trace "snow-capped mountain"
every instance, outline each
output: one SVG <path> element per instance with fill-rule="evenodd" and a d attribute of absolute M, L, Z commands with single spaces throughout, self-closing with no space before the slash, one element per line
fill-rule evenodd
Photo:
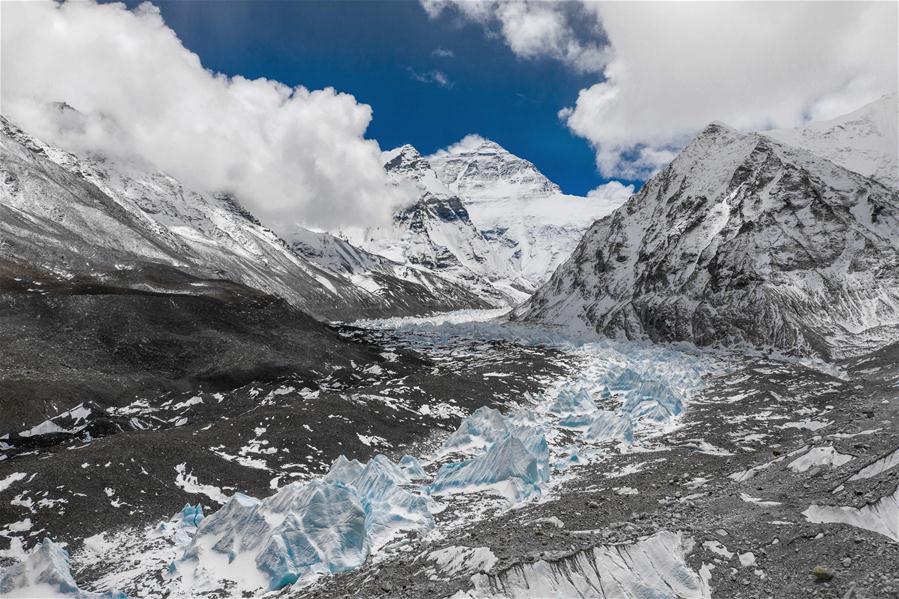
<path fill-rule="evenodd" d="M 549 282 L 515 312 L 512 318 L 589 329 L 618 337 L 647 338 L 657 341 L 689 340 L 700 345 L 749 343 L 798 353 L 837 357 L 899 338 L 899 198 L 896 191 L 801 148 L 789 146 L 764 135 L 741 133 L 714 122 L 623 206 L 591 227 L 569 260 L 555 272 Z"/>
<path fill-rule="evenodd" d="M 511 265 L 513 277 L 523 282 L 527 291 L 533 291 L 549 277 L 555 268 L 568 257 L 586 230 L 593 222 L 614 210 L 620 203 L 563 194 L 557 185 L 544 176 L 533 163 L 512 154 L 494 142 L 475 136 L 470 136 L 447 149 L 427 158 L 442 183 L 461 198 L 473 222 L 488 241 L 496 254 Z"/>
<path fill-rule="evenodd" d="M 390 225 L 365 229 L 345 230 L 338 233 L 367 251 L 387 258 L 392 261 L 431 271 L 464 287 L 496 306 L 511 305 L 523 300 L 527 295 L 519 290 L 527 285 L 515 278 L 511 265 L 496 252 L 473 223 L 461 199 L 451 192 L 437 177 L 430 165 L 413 146 L 406 145 L 385 153 L 385 168 L 395 185 L 413 186 L 419 197 L 417 202 L 396 212 Z"/>
<path fill-rule="evenodd" d="M 872 178 L 893 189 L 899 189 L 899 94 L 893 93 L 885 96 L 848 114 L 826 121 L 816 122 L 802 128 L 771 130 L 763 134 L 790 145 L 803 148 L 848 169 Z"/>
<path fill-rule="evenodd" d="M 145 262 L 164 263 L 201 278 L 232 280 L 283 298 L 318 317 L 340 317 L 344 314 L 402 314 L 463 307 L 478 307 L 486 304 L 452 283 L 430 276 L 383 265 L 378 257 L 367 257 L 362 250 L 343 248 L 356 256 L 356 265 L 352 272 L 310 259 L 294 250 L 229 197 L 195 192 L 166 174 L 136 163 L 114 162 L 97 156 L 80 156 L 48 146 L 2 118 L 2 192 L 0 229 L 5 260 L 70 278 L 76 276 L 102 278 L 112 273 L 135 269 Z M 365 275 L 365 265 L 380 264 L 377 274 Z M 316 237 L 319 249 L 328 245 L 328 239 Z"/>
<path fill-rule="evenodd" d="M 512 154 L 493 141 L 476 136 L 469 136 L 445 150 L 428 157 L 439 178 L 453 191 L 471 199 L 498 198 L 513 196 L 530 196 L 544 194 L 558 194 L 562 192 L 557 185 L 548 179 L 530 162 Z"/>

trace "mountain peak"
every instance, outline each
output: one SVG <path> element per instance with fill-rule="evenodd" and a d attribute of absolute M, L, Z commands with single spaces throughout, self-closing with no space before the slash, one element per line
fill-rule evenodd
<path fill-rule="evenodd" d="M 530 197 L 562 192 L 558 186 L 543 175 L 534 164 L 513 154 L 497 143 L 481 136 L 472 134 L 427 158 L 439 178 L 454 192 L 477 201 L 513 197 Z"/>
<path fill-rule="evenodd" d="M 797 354 L 839 359 L 899 338 L 899 313 L 894 299 L 899 291 L 897 217 L 894 195 L 887 188 L 809 152 L 754 133 L 742 133 L 713 122 L 665 168 L 653 177 L 624 208 L 593 224 L 570 259 L 554 273 L 552 279 L 514 313 L 515 318 L 565 326 L 586 326 L 606 335 L 657 341 L 688 341 L 703 345 L 746 343 L 774 347 Z"/>
<path fill-rule="evenodd" d="M 398 164 L 420 160 L 422 156 L 416 148 L 410 144 L 405 144 L 396 148 L 382 152 L 382 159 L 386 167 L 392 164 Z"/>
<path fill-rule="evenodd" d="M 489 155 L 493 154 L 513 156 L 511 153 L 495 141 L 475 135 L 467 137 L 471 138 L 472 144 L 467 146 L 460 143 L 453 146 L 447 151 L 456 155 L 471 154 Z"/>

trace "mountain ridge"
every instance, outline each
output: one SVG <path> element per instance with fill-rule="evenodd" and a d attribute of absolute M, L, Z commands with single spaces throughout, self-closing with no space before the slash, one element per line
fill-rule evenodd
<path fill-rule="evenodd" d="M 666 167 L 620 208 L 592 226 L 570 258 L 553 275 L 549 282 L 510 315 L 512 319 L 592 330 L 613 336 L 656 341 L 692 341 L 699 345 L 742 344 L 768 346 L 789 352 L 831 358 L 852 355 L 896 337 L 899 327 L 899 204 L 895 191 L 800 148 L 791 147 L 764 135 L 740 133 L 722 124 L 712 122 Z"/>

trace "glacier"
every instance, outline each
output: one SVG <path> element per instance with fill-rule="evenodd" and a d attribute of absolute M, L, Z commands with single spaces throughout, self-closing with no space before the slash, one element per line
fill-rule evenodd
<path fill-rule="evenodd" d="M 642 435 L 676 419 L 700 383 L 707 361 L 673 349 L 605 340 L 574 341 L 534 328 L 525 337 L 518 326 L 491 322 L 455 322 L 453 318 L 416 319 L 415 335 L 426 334 L 430 343 L 442 338 L 502 338 L 497 331 L 526 343 L 549 343 L 567 352 L 577 366 L 537 396 L 528 396 L 501 411 L 486 405 L 469 414 L 438 448 L 418 458 L 407 455 L 395 462 L 381 454 L 366 462 L 339 456 L 322 478 L 289 484 L 263 500 L 236 493 L 225 499 L 224 506 L 207 515 L 200 505 L 187 505 L 169 521 L 159 524 L 155 532 L 173 542 L 172 553 L 162 560 L 166 585 L 177 596 L 190 596 L 227 588 L 228 592 L 257 594 L 312 583 L 320 577 L 357 568 L 399 536 L 425 534 L 437 526 L 434 516 L 458 494 L 483 493 L 504 499 L 511 507 L 543 497 L 553 488 L 554 475 L 641 442 Z M 30 584 L 29 580 L 13 579 L 4 583 L 15 589 Z M 402 330 L 396 321 L 385 321 L 385 327 Z"/>
<path fill-rule="evenodd" d="M 552 467 L 561 470 L 589 459 L 589 453 L 577 445 L 553 446 L 552 441 L 564 430 L 575 431 L 580 445 L 619 442 L 629 445 L 635 443 L 635 429 L 669 427 L 684 410 L 684 403 L 701 384 L 702 369 L 695 357 L 670 349 L 649 348 L 640 344 L 599 341 L 575 344 L 557 336 L 554 342 L 581 357 L 583 368 L 573 376 L 565 377 L 535 400 L 536 406 L 516 406 L 506 414 L 485 405 L 462 421 L 437 452 L 438 457 L 461 453 L 469 455 L 467 460 L 443 463 L 428 491 L 433 495 L 482 491 L 501 496 L 513 503 L 522 502 L 541 495 L 550 478 Z M 518 332 L 515 326 L 468 322 L 462 326 L 452 323 L 435 324 L 430 330 L 432 339 L 455 335 L 496 335 L 496 328 L 503 328 L 508 336 Z M 551 332 L 532 329 L 524 340 L 545 343 Z"/>

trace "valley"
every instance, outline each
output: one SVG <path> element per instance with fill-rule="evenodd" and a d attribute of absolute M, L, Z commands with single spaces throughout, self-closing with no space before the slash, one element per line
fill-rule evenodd
<path fill-rule="evenodd" d="M 230 194 L 199 191 L 145 163 L 56 148 L 3 117 L 0 126 L 0 596 L 125 597 L 666 597 L 889 597 L 899 594 L 899 207 L 889 135 L 897 99 L 894 94 L 836 120 L 787 131 L 745 132 L 712 122 L 622 204 L 566 194 L 531 163 L 476 135 L 427 157 L 408 144 L 381 154 L 388 183 L 412 198 L 384 223 L 317 229 L 295 222 L 264 223 Z M 77 122 L 86 117 L 66 104 L 53 104 L 51 113 Z"/>

